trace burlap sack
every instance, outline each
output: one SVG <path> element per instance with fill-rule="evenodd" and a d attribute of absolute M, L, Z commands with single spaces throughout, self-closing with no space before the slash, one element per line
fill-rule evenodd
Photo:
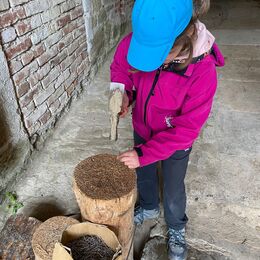
<path fill-rule="evenodd" d="M 116 252 L 114 256 L 113 255 L 113 260 L 123 260 L 121 254 L 121 246 L 115 234 L 109 229 L 106 226 L 95 224 L 88 222 L 83 222 L 85 223 L 81 223 L 73 225 L 69 227 L 63 232 L 61 240 L 61 243 L 56 243 L 55 246 L 52 260 L 73 260 L 73 259 L 70 253 L 70 249 L 64 246 L 65 245 L 72 240 L 74 240 L 83 236 L 88 235 L 93 235 L 97 236 L 103 240 L 106 244 L 108 246 Z"/>

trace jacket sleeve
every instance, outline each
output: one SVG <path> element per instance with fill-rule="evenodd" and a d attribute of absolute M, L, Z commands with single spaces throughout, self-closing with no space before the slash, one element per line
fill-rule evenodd
<path fill-rule="evenodd" d="M 157 161 L 168 159 L 176 150 L 183 150 L 191 147 L 196 138 L 197 138 L 202 127 L 208 118 L 210 113 L 217 84 L 217 78 L 215 66 L 212 66 L 212 69 L 205 69 L 208 71 L 198 77 L 193 82 L 187 94 L 182 107 L 180 115 L 172 119 L 172 123 L 173 127 L 156 134 L 149 140 L 145 144 L 138 146 L 139 151 L 141 150 L 139 159 L 141 167 L 145 166 Z"/>
<path fill-rule="evenodd" d="M 130 104 L 133 98 L 133 85 L 132 74 L 130 71 L 131 68 L 127 61 L 127 52 L 129 47 L 130 41 L 130 35 L 128 35 L 120 42 L 116 50 L 113 60 L 111 64 L 110 69 L 111 82 L 121 83 L 125 85 L 125 90 L 127 93 L 129 98 Z"/>

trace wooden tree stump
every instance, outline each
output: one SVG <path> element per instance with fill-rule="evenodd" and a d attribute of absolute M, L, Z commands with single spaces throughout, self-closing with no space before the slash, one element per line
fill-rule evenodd
<path fill-rule="evenodd" d="M 133 259 L 132 246 L 132 242 L 134 230 L 133 218 L 134 206 L 136 199 L 136 175 L 134 171 L 129 169 L 125 165 L 118 161 L 114 155 L 103 154 L 88 158 L 77 165 L 74 172 L 74 178 L 73 187 L 77 201 L 79 205 L 83 219 L 94 223 L 106 225 L 116 234 L 122 247 L 122 259 Z"/>
<path fill-rule="evenodd" d="M 31 260 L 35 259 L 33 251 L 31 245 L 31 241 L 33 234 L 36 229 L 42 222 L 32 217 L 27 217 L 22 214 L 18 214 L 18 215 L 10 217 L 7 221 L 1 233 L 0 246 L 0 260 L 23 259 Z"/>
<path fill-rule="evenodd" d="M 69 217 L 59 216 L 55 217 L 53 217 L 44 222 L 38 227 L 33 235 L 32 241 L 32 245 L 33 251 L 35 255 L 35 260 L 51 260 L 52 258 L 53 252 L 55 245 L 56 242 L 60 242 L 61 240 L 62 234 L 65 229 L 71 225 L 79 223 L 77 220 Z"/>

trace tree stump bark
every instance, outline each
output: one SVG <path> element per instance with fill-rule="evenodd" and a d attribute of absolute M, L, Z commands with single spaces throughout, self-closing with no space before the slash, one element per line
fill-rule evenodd
<path fill-rule="evenodd" d="M 35 259 L 31 244 L 33 234 L 37 228 L 42 222 L 32 217 L 27 217 L 22 214 L 18 214 L 18 215 L 10 217 L 7 221 L 1 233 L 0 248 L 0 259 L 5 260 L 31 260 Z"/>
<path fill-rule="evenodd" d="M 83 220 L 86 220 L 94 223 L 106 225 L 116 234 L 122 247 L 122 258 L 132 260 L 133 258 L 132 242 L 134 230 L 133 216 L 134 212 L 134 207 L 136 199 L 136 175 L 134 171 L 129 169 L 123 164 L 116 159 L 116 156 L 104 154 L 91 157 L 81 162 L 75 169 L 74 174 L 73 189 L 80 208 Z"/>
<path fill-rule="evenodd" d="M 52 260 L 53 251 L 55 246 L 55 243 L 61 241 L 62 234 L 65 229 L 71 225 L 79 223 L 77 220 L 69 217 L 59 216 L 55 217 L 53 217 L 42 223 L 36 230 L 33 235 L 32 241 L 32 245 L 33 251 L 35 255 L 35 260 Z"/>

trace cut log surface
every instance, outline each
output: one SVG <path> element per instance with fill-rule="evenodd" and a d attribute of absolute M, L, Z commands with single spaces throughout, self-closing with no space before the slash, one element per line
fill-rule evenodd
<path fill-rule="evenodd" d="M 56 242 L 60 242 L 61 241 L 61 237 L 63 232 L 68 226 L 79 223 L 77 220 L 69 217 L 58 216 L 49 219 L 43 223 L 38 227 L 33 235 L 32 244 L 33 250 L 35 254 L 36 260 L 51 260 L 52 258 L 54 247 Z"/>
<path fill-rule="evenodd" d="M 135 172 L 127 167 L 122 163 L 118 161 L 115 155 L 101 154 L 91 157 L 90 157 L 78 164 L 74 172 L 74 177 L 76 184 L 80 191 L 90 198 L 95 199 L 104 200 L 108 200 L 120 198 L 128 194 L 135 189 L 136 183 L 136 176 Z"/>
<path fill-rule="evenodd" d="M 41 223 L 41 221 L 31 217 L 27 217 L 19 213 L 18 215 L 10 217 L 7 221 L 1 233 L 0 246 L 0 260 L 28 260 L 35 259 L 31 244 L 32 237 L 34 232 L 38 228 Z"/>
<path fill-rule="evenodd" d="M 123 255 L 123 259 L 126 259 L 131 246 L 131 242 L 133 234 L 133 220 L 134 206 L 136 199 L 136 174 L 122 163 L 118 161 L 114 155 L 100 154 L 89 158 L 83 161 L 75 168 L 74 177 L 73 189 L 79 205 L 83 219 L 94 223 L 107 225 L 117 236 L 122 246 Z"/>

